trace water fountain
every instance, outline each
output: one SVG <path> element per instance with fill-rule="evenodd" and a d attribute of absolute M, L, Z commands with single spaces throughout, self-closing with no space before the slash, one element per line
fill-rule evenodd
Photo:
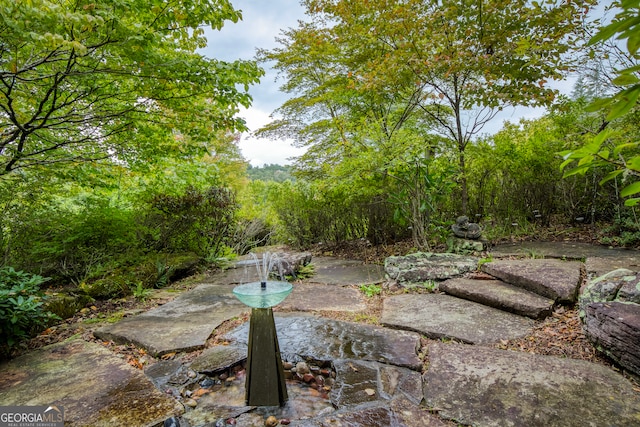
<path fill-rule="evenodd" d="M 255 254 L 251 254 L 254 259 L 260 281 L 243 284 L 235 287 L 233 293 L 241 302 L 252 308 L 250 319 L 245 390 L 245 398 L 248 406 L 283 406 L 288 399 L 285 380 L 273 314 L 272 307 L 283 301 L 292 292 L 292 285 L 285 281 L 270 281 L 269 277 L 274 267 L 281 268 L 277 256 L 267 252 L 260 260 Z M 282 275 L 280 271 L 280 280 Z"/>

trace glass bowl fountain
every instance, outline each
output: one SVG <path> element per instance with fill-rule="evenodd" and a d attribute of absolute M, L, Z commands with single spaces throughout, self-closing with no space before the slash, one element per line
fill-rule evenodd
<path fill-rule="evenodd" d="M 272 307 L 280 303 L 291 293 L 293 286 L 284 280 L 272 281 L 268 280 L 275 267 L 279 270 L 279 278 L 282 279 L 281 264 L 277 256 L 268 252 L 263 254 L 262 260 L 252 253 L 260 281 L 237 285 L 233 290 L 233 294 L 243 303 L 252 308 L 250 319 L 245 390 L 245 398 L 248 406 L 283 406 L 288 399 L 285 380 L 273 314 Z"/>

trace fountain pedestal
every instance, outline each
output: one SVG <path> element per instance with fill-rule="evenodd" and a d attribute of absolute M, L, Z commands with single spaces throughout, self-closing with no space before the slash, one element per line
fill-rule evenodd
<path fill-rule="evenodd" d="M 292 290 L 292 285 L 287 282 L 256 282 L 237 286 L 233 291 L 234 295 L 242 302 L 252 308 L 250 320 L 245 390 L 245 398 L 248 406 L 282 406 L 288 399 L 284 374 L 273 314 L 272 307 L 285 299 Z"/>
<path fill-rule="evenodd" d="M 282 406 L 288 399 L 283 369 L 272 308 L 253 308 L 251 313 L 249 335 L 246 383 L 245 387 L 246 391 L 245 398 L 248 406 Z"/>

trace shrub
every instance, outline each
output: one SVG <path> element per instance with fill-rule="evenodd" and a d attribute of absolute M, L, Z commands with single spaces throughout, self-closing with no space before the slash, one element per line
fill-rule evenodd
<path fill-rule="evenodd" d="M 225 247 L 230 240 L 235 228 L 236 219 L 235 215 L 237 207 L 234 193 L 228 189 L 220 187 L 211 187 L 206 190 L 201 190 L 194 187 L 188 187 L 182 195 L 162 194 L 156 194 L 151 202 L 152 209 L 145 221 L 148 229 L 147 238 L 151 246 L 160 252 L 192 252 L 198 254 L 202 259 L 215 258 L 225 251 Z"/>
<path fill-rule="evenodd" d="M 0 269 L 0 353 L 4 356 L 8 355 L 11 349 L 20 341 L 28 338 L 46 326 L 53 320 L 59 318 L 43 308 L 46 297 L 40 290 L 40 285 L 48 280 L 40 276 L 19 271 L 15 271 L 12 267 L 5 267 Z"/>

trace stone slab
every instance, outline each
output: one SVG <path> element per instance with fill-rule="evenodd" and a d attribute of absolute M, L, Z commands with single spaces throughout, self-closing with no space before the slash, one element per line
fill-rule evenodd
<path fill-rule="evenodd" d="M 619 374 L 604 366 L 584 361 L 458 344 L 433 343 L 429 347 L 429 368 L 424 377 L 424 390 L 427 406 L 438 411 L 441 416 L 465 425 L 498 426 L 613 426 L 637 426 L 640 420 L 640 394 L 634 391 L 631 383 Z"/>
<path fill-rule="evenodd" d="M 581 242 L 563 241 L 559 242 L 521 242 L 497 245 L 489 250 L 493 258 L 512 256 L 529 257 L 533 254 L 547 258 L 561 258 L 585 261 L 586 273 L 593 277 L 599 276 L 619 268 L 625 268 L 636 271 L 640 270 L 640 251 L 634 249 L 618 248 Z"/>
<path fill-rule="evenodd" d="M 417 350 L 420 344 L 420 336 L 413 332 L 393 330 L 375 326 L 322 318 L 308 315 L 276 313 L 275 320 L 280 350 L 283 359 L 293 361 L 301 357 L 329 361 L 340 359 L 361 359 L 367 361 L 375 361 L 420 370 L 422 363 L 417 356 Z M 245 323 L 227 334 L 224 338 L 236 344 L 247 345 L 249 324 Z"/>
<path fill-rule="evenodd" d="M 585 312 L 584 325 L 585 333 L 589 339 L 600 350 L 623 367 L 636 375 L 640 376 L 640 305 L 635 303 L 609 302 L 607 303 L 592 303 L 583 308 Z"/>
<path fill-rule="evenodd" d="M 153 426 L 174 415 L 182 413 L 183 409 L 174 399 L 156 389 L 142 372 L 132 367 L 100 345 L 77 339 L 46 347 L 26 354 L 0 366 L 0 406 L 19 405 L 33 406 L 40 405 L 56 405 L 64 407 L 65 415 L 65 426 Z"/>
<path fill-rule="evenodd" d="M 296 423 L 295 426 L 314 427 L 367 427 L 378 426 L 409 427 L 438 427 L 451 426 L 451 424 L 440 420 L 437 415 L 430 413 L 426 408 L 417 406 L 406 400 L 402 399 L 394 399 L 390 404 L 370 405 L 360 408 L 337 411 L 326 417 L 312 420 L 302 423 Z"/>
<path fill-rule="evenodd" d="M 191 363 L 190 368 L 196 372 L 208 374 L 214 374 L 225 370 L 241 362 L 247 358 L 248 350 L 248 346 L 238 345 L 218 345 L 210 348 L 206 349 Z"/>
<path fill-rule="evenodd" d="M 292 293 L 278 307 L 285 310 L 292 310 L 305 312 L 310 311 L 325 311 L 354 312 L 365 311 L 367 307 L 363 299 L 363 294 L 356 288 L 314 283 L 301 283 L 294 285 Z"/>
<path fill-rule="evenodd" d="M 388 297 L 384 300 L 381 323 L 386 326 L 420 332 L 430 338 L 437 339 L 443 338 L 454 339 L 468 343 L 478 344 L 493 343 L 501 340 L 519 338 L 528 334 L 535 324 L 533 320 L 476 303 L 451 296 L 442 294 L 405 294 Z"/>
<path fill-rule="evenodd" d="M 188 292 L 185 292 L 169 303 L 134 317 L 127 318 L 115 324 L 98 329 L 93 333 L 99 338 L 105 340 L 111 340 L 118 343 L 131 343 L 146 349 L 151 355 L 158 356 L 172 352 L 196 350 L 202 348 L 215 328 L 223 322 L 248 310 L 248 308 L 238 301 L 231 293 L 234 286 L 203 284 Z"/>
<path fill-rule="evenodd" d="M 333 363 L 336 374 L 336 380 L 331 391 L 330 398 L 334 407 L 338 408 L 353 407 L 370 402 L 374 402 L 380 399 L 385 400 L 392 400 L 398 398 L 407 399 L 415 405 L 419 405 L 423 399 L 421 373 L 409 369 L 386 365 L 374 362 L 365 362 L 357 360 L 337 360 Z"/>
<path fill-rule="evenodd" d="M 360 261 L 354 260 L 345 260 L 327 257 L 314 257 L 312 263 L 315 270 L 315 274 L 305 281 L 330 285 L 352 285 L 373 284 L 382 283 L 385 279 L 385 274 L 382 266 L 374 264 L 366 264 Z"/>
<path fill-rule="evenodd" d="M 600 256 L 588 257 L 585 262 L 585 269 L 589 277 L 598 277 L 617 269 L 623 268 L 635 271 L 640 271 L 640 254 L 637 254 L 637 251 L 623 250 L 618 250 L 617 252 L 618 256 L 610 256 L 604 257 Z"/>
<path fill-rule="evenodd" d="M 632 256 L 640 256 L 640 251 L 622 248 L 617 248 L 583 242 L 567 241 L 526 241 L 522 242 L 518 242 L 499 244 L 492 247 L 489 251 L 493 257 L 506 257 L 510 256 L 529 257 L 533 255 L 548 258 L 561 258 L 576 260 L 582 260 L 591 257 L 618 258 L 626 254 Z"/>
<path fill-rule="evenodd" d="M 448 280 L 439 284 L 439 289 L 448 294 L 502 310 L 534 319 L 543 319 L 551 314 L 554 305 L 554 301 L 539 295 L 511 285 L 499 280 L 478 280 L 463 278 L 457 278 Z"/>
<path fill-rule="evenodd" d="M 421 283 L 432 280 L 444 280 L 462 275 L 477 268 L 478 258 L 469 256 L 445 253 L 427 253 L 420 252 L 402 256 L 393 256 L 385 259 L 385 272 L 390 280 L 394 280 L 403 285 Z"/>
<path fill-rule="evenodd" d="M 483 264 L 481 270 L 508 283 L 562 303 L 572 303 L 576 301 L 578 289 L 581 282 L 581 273 L 582 263 L 574 261 L 566 261 L 555 259 L 522 259 L 520 260 L 499 260 Z"/>

